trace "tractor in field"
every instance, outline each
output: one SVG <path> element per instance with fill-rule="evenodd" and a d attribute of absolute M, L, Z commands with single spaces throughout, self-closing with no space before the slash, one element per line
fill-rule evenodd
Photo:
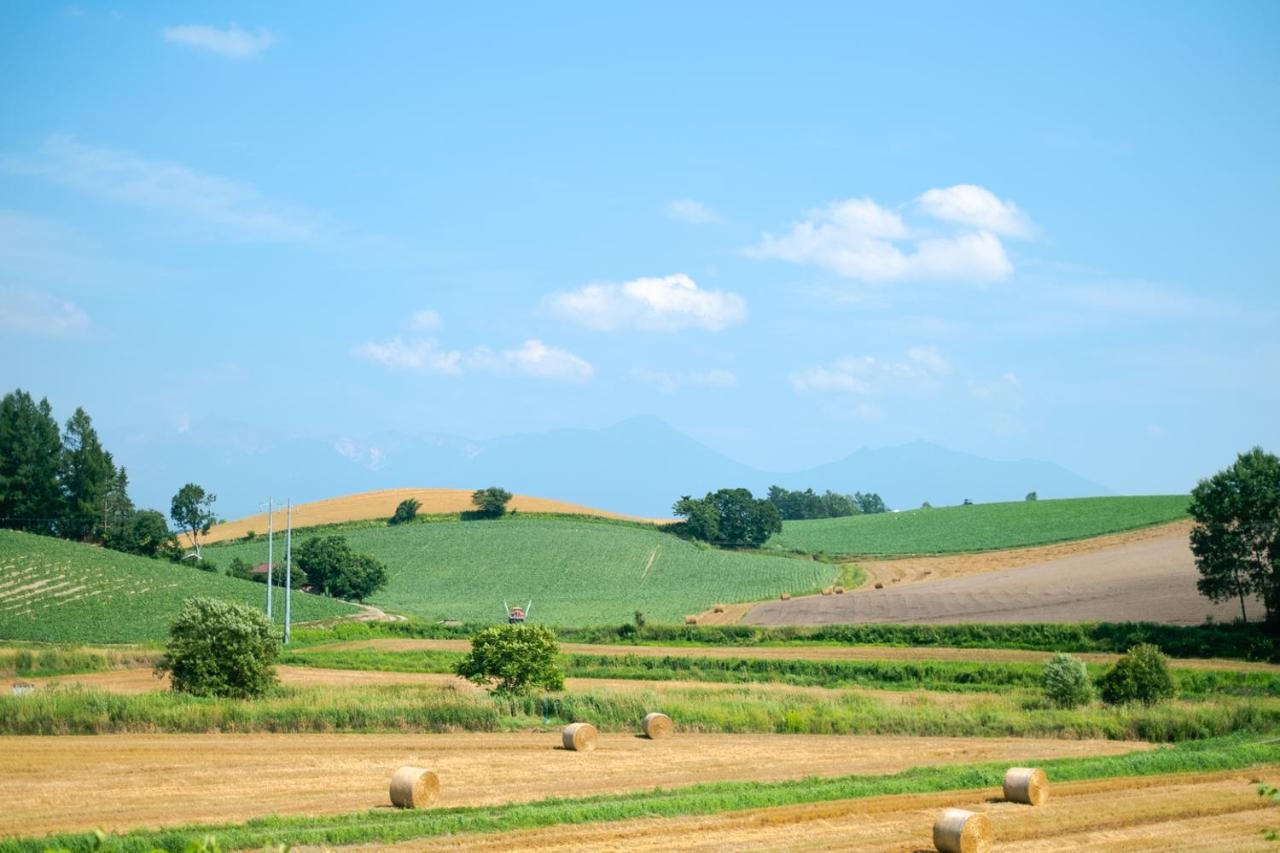
<path fill-rule="evenodd" d="M 532 604 L 531 600 L 523 609 L 519 606 L 511 607 L 504 600 L 504 610 L 507 616 L 508 624 L 524 624 L 528 614 L 531 610 Z"/>

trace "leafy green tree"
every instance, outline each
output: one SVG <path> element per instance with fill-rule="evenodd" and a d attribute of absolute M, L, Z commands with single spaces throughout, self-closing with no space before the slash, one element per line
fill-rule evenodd
<path fill-rule="evenodd" d="M 882 513 L 887 512 L 887 506 L 881 497 L 876 493 L 866 493 L 856 492 L 853 497 L 857 504 L 861 513 L 868 514 Z"/>
<path fill-rule="evenodd" d="M 1131 648 L 1104 673 L 1099 683 L 1101 698 L 1108 704 L 1117 705 L 1135 702 L 1150 706 L 1172 697 L 1175 691 L 1166 658 L 1157 646 L 1150 644 L 1140 644 Z"/>
<path fill-rule="evenodd" d="M 545 626 L 521 624 L 486 627 L 472 638 L 470 653 L 456 664 L 454 670 L 456 674 L 474 683 L 488 687 L 493 694 L 523 695 L 534 689 L 561 690 L 564 684 L 563 672 L 557 662 L 558 646 L 554 632 Z"/>
<path fill-rule="evenodd" d="M 1058 653 L 1045 665 L 1042 676 L 1042 686 L 1049 701 L 1060 708 L 1074 708 L 1088 703 L 1092 699 L 1093 689 L 1084 662 L 1068 654 Z"/>
<path fill-rule="evenodd" d="M 200 485 L 189 483 L 181 488 L 172 499 L 170 516 L 181 530 L 185 531 L 191 538 L 197 559 L 201 558 L 200 536 L 205 535 L 216 521 L 216 517 L 212 510 L 212 506 L 216 499 L 216 495 L 206 492 Z"/>
<path fill-rule="evenodd" d="M 165 517 L 161 512 L 154 510 L 138 510 L 133 513 L 121 537 L 113 547 L 119 550 L 151 557 L 168 557 L 172 559 L 179 559 L 182 553 L 175 536 L 169 528 Z"/>
<path fill-rule="evenodd" d="M 1038 500 L 1038 496 L 1036 491 L 1032 491 L 1027 493 L 1025 497 L 1025 501 L 1030 502 L 1034 502 Z"/>
<path fill-rule="evenodd" d="M 260 612 L 242 604 L 207 598 L 195 598 L 187 601 L 171 626 L 165 653 L 156 666 L 157 674 L 169 673 L 173 691 L 195 695 L 234 698 L 251 698 L 260 696 L 276 683 L 274 665 L 280 649 L 272 626 Z"/>
<path fill-rule="evenodd" d="M 254 578 L 252 565 L 238 556 L 234 556 L 230 562 L 226 574 L 230 577 L 245 580 L 253 580 Z"/>
<path fill-rule="evenodd" d="M 47 399 L 43 399 L 37 404 L 27 392 L 18 389 L 6 395 L 0 402 L 0 526 L 48 535 L 55 533 L 63 510 L 62 490 L 59 478 L 62 453 L 60 432 Z"/>
<path fill-rule="evenodd" d="M 343 536 L 333 535 L 309 539 L 296 550 L 295 562 L 305 574 L 308 583 L 328 596 L 357 601 L 362 601 L 387 583 L 386 567 L 372 556 L 355 553 Z"/>
<path fill-rule="evenodd" d="M 472 498 L 472 502 L 480 515 L 493 518 L 500 517 L 506 513 L 508 504 L 513 497 L 511 493 L 502 488 L 494 486 L 474 491 Z"/>
<path fill-rule="evenodd" d="M 1238 597 L 1242 618 L 1247 622 L 1246 599 L 1254 594 L 1263 600 L 1266 624 L 1272 633 L 1280 633 L 1280 458 L 1256 447 L 1239 456 L 1230 467 L 1199 483 L 1193 490 L 1189 510 L 1195 522 L 1189 541 L 1201 575 L 1196 584 L 1200 592 L 1216 602 Z"/>
<path fill-rule="evenodd" d="M 757 547 L 782 528 L 782 519 L 775 505 L 766 499 L 755 499 L 748 489 L 722 489 L 699 500 L 684 495 L 673 507 L 675 514 L 684 518 L 679 531 L 695 538 L 715 544 L 733 547 Z"/>
<path fill-rule="evenodd" d="M 105 524 L 105 498 L 117 474 L 111 455 L 103 448 L 88 414 L 82 408 L 78 408 L 67 422 L 62 441 L 62 453 L 60 479 L 65 496 L 66 504 L 59 527 L 59 532 L 63 537 L 82 541 L 103 539 Z"/>
<path fill-rule="evenodd" d="M 389 522 L 390 524 L 395 525 L 410 522 L 414 520 L 421 505 L 420 501 L 413 497 L 409 497 L 399 503 L 396 508 Z"/>

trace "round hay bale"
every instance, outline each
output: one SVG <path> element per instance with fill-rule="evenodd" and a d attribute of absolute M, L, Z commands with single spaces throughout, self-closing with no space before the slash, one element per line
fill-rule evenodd
<path fill-rule="evenodd" d="M 827 587 L 822 590 L 822 595 L 827 596 L 832 595 L 833 591 L 832 587 Z"/>
<path fill-rule="evenodd" d="M 598 736 L 596 728 L 591 723 L 573 723 L 564 727 L 562 731 L 562 742 L 565 749 L 572 751 L 590 751 L 595 749 Z"/>
<path fill-rule="evenodd" d="M 836 595 L 844 594 L 845 590 L 844 586 L 836 586 L 832 589 Z"/>
<path fill-rule="evenodd" d="M 697 625 L 697 620 L 696 616 L 690 615 L 686 615 L 685 620 L 685 625 Z"/>
<path fill-rule="evenodd" d="M 1049 794 L 1047 774 L 1037 768 L 1028 768 L 1014 767 L 1007 770 L 1003 783 L 1004 797 L 1007 801 L 1035 806 L 1043 805 L 1047 800 Z"/>
<path fill-rule="evenodd" d="M 783 592 L 780 596 L 780 600 L 786 601 L 791 599 L 791 594 L 787 592 Z"/>
<path fill-rule="evenodd" d="M 650 739 L 657 739 L 667 737 L 673 733 L 673 723 L 670 717 L 662 713 L 653 712 L 646 715 L 641 722 L 644 735 Z"/>
<path fill-rule="evenodd" d="M 884 584 L 880 582 L 876 582 L 878 583 L 875 583 L 874 588 L 878 590 L 884 588 Z"/>
<path fill-rule="evenodd" d="M 402 766 L 393 774 L 390 784 L 390 798 L 393 805 L 403 809 L 421 808 L 427 806 L 437 798 L 439 791 L 439 780 L 435 773 L 426 769 L 412 766 Z"/>
<path fill-rule="evenodd" d="M 718 614 L 725 612 L 725 605 L 718 604 L 713 606 L 713 612 Z"/>
<path fill-rule="evenodd" d="M 955 808 L 944 809 L 933 825 L 933 844 L 940 853 L 989 853 L 992 847 L 992 829 L 990 821 L 986 815 Z"/>

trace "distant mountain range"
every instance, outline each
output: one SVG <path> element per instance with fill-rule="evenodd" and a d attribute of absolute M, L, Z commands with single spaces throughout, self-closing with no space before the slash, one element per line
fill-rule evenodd
<path fill-rule="evenodd" d="M 474 488 L 498 484 L 513 492 L 550 497 L 633 515 L 668 517 L 673 501 L 683 494 L 699 495 L 724 486 L 746 487 L 761 495 L 772 483 L 787 487 L 878 492 L 891 508 L 917 508 L 926 500 L 935 505 L 1022 499 L 1032 489 L 1042 498 L 1105 495 L 1111 491 L 1055 464 L 1037 460 L 996 461 L 918 441 L 889 448 L 863 448 L 842 459 L 802 471 L 769 473 L 728 458 L 653 417 L 636 417 L 602 429 L 566 429 L 477 441 L 438 435 L 381 434 L 357 440 L 345 437 L 297 436 L 217 420 L 194 425 L 186 431 L 104 430 L 104 443 L 128 469 L 133 497 L 139 505 L 167 510 L 171 495 L 185 482 L 198 482 L 218 495 L 216 512 L 229 519 L 257 512 L 268 494 L 301 502 L 374 489 L 397 487 Z"/>

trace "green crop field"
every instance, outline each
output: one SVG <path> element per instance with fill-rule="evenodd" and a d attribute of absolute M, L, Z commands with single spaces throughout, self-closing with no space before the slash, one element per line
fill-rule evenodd
<path fill-rule="evenodd" d="M 520 518 L 432 523 L 348 530 L 343 533 L 355 550 L 371 554 L 387 564 L 391 583 L 369 601 L 390 611 L 428 618 L 486 622 L 501 621 L 504 601 L 522 606 L 533 600 L 532 621 L 560 625 L 597 625 L 629 622 L 637 609 L 653 621 L 676 621 L 713 605 L 775 597 L 782 592 L 811 592 L 831 583 L 839 567 L 808 560 L 706 549 L 645 526 L 564 518 Z M 264 542 L 211 545 L 207 550 L 223 566 L 234 556 L 257 561 L 265 554 Z"/>
<path fill-rule="evenodd" d="M 843 518 L 784 522 L 783 530 L 766 544 L 770 548 L 836 555 L 877 556 L 969 552 L 1038 545 L 1081 539 L 1185 518 L 1189 498 L 1184 495 L 1163 496 L 1107 497 L 985 504 L 926 509 Z"/>
<path fill-rule="evenodd" d="M 265 588 L 259 584 L 157 560 L 129 555 L 68 541 L 0 529 L 0 639 L 103 643 L 159 641 L 166 636 L 169 624 L 186 598 L 205 596 L 239 601 L 259 607 L 263 604 Z M 342 616 L 356 611 L 350 604 L 299 593 L 293 598 L 293 617 L 297 622 Z"/>

